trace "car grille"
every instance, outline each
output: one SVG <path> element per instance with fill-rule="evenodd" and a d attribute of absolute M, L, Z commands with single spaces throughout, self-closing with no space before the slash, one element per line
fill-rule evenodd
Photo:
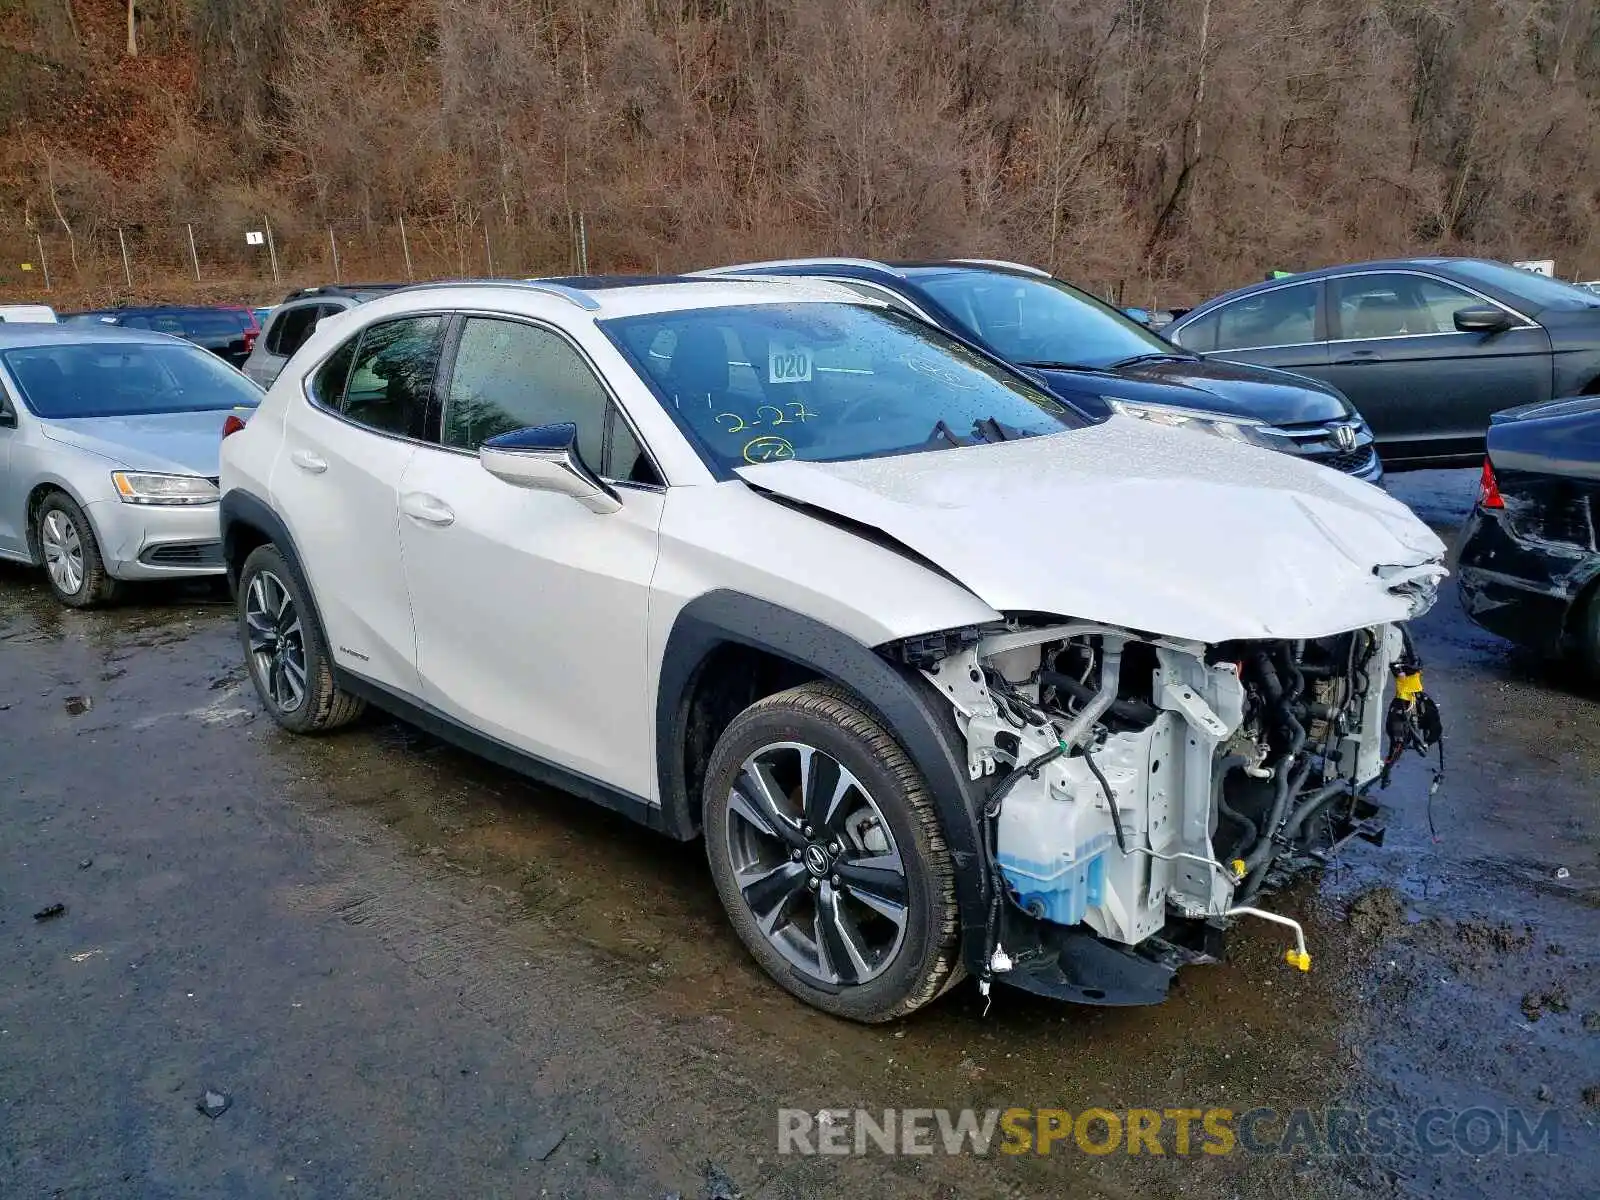
<path fill-rule="evenodd" d="M 1366 471 L 1372 466 L 1376 453 L 1371 445 L 1352 450 L 1325 454 L 1312 451 L 1303 453 L 1314 461 L 1338 471 L 1346 473 L 1358 473 Z"/>
<path fill-rule="evenodd" d="M 1305 458 L 1344 473 L 1358 474 L 1367 472 L 1374 467 L 1377 454 L 1369 432 L 1344 420 L 1274 427 L 1273 433 L 1287 441 L 1287 448 Z M 1350 426 L 1355 432 L 1357 444 L 1347 449 L 1339 447 L 1338 430 Z"/>
<path fill-rule="evenodd" d="M 222 547 L 220 542 L 209 543 L 160 545 L 149 548 L 141 554 L 140 561 L 148 565 L 199 568 L 219 567 L 223 565 Z"/>

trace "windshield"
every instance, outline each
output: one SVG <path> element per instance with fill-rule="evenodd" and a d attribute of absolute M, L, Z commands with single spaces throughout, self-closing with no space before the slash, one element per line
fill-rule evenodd
<path fill-rule="evenodd" d="M 840 302 L 736 306 L 667 312 L 606 320 L 600 325 L 629 358 L 707 461 L 724 471 L 748 464 L 794 458 L 825 461 L 893 455 L 1054 433 L 1088 423 L 1085 417 L 1029 383 L 915 318 L 881 307 Z"/>
<path fill-rule="evenodd" d="M 1502 289 L 1526 300 L 1535 308 L 1579 309 L 1600 307 L 1600 297 L 1580 287 L 1502 263 L 1483 260 L 1459 260 L 1449 264 L 1450 269 L 1470 281 Z"/>
<path fill-rule="evenodd" d="M 39 417 L 49 419 L 138 415 L 172 412 L 203 411 L 257 406 L 262 396 L 260 388 L 211 353 L 182 343 L 103 342 L 76 344 L 57 344 L 4 350 L 0 354 L 28 409 Z"/>
<path fill-rule="evenodd" d="M 1008 360 L 1024 364 L 1070 364 L 1102 368 L 1134 358 L 1155 354 L 1178 355 L 1183 352 L 1131 319 L 1078 289 L 1054 279 L 982 270 L 935 268 L 907 268 L 906 276 L 971 333 Z"/>

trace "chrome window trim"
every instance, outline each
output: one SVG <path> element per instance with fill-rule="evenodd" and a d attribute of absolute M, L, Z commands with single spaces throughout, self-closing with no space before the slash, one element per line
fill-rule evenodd
<path fill-rule="evenodd" d="M 1517 328 L 1542 328 L 1536 321 L 1514 308 L 1483 293 L 1476 288 L 1438 274 L 1415 268 L 1376 268 L 1308 279 L 1286 280 L 1225 302 L 1202 312 L 1187 314 L 1170 326 L 1169 340 L 1182 347 L 1182 335 L 1187 327 L 1243 301 L 1293 286 L 1322 285 L 1326 291 L 1328 285 L 1337 281 L 1376 275 L 1410 275 L 1464 291 L 1514 317 L 1521 323 Z M 1196 353 L 1218 355 L 1272 349 L 1291 349 L 1315 346 L 1327 346 L 1354 341 L 1393 340 L 1404 338 L 1451 336 L 1469 336 L 1458 330 L 1428 334 L 1383 335 L 1371 338 L 1331 338 L 1320 341 L 1242 346 Z"/>

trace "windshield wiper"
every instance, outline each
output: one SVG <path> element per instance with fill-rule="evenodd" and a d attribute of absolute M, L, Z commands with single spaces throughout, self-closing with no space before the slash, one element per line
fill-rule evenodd
<path fill-rule="evenodd" d="M 1010 436 L 996 418 L 991 415 L 975 421 L 974 426 L 975 431 L 989 443 L 1001 442 L 1010 440 Z"/>
<path fill-rule="evenodd" d="M 1039 370 L 1076 370 L 1103 371 L 1107 369 L 1104 365 L 1099 365 L 1077 362 L 1050 360 L 1040 361 L 1023 361 L 1017 364 L 1023 367 Z"/>
<path fill-rule="evenodd" d="M 940 418 L 934 426 L 928 438 L 929 442 L 941 438 L 948 441 L 952 446 L 961 447 L 963 443 L 958 436 L 948 425 L 944 419 Z"/>
<path fill-rule="evenodd" d="M 1117 369 L 1148 362 L 1172 361 L 1185 362 L 1197 361 L 1199 356 L 1193 354 L 1178 352 L 1153 352 L 1133 356 L 1112 363 L 1110 369 Z"/>

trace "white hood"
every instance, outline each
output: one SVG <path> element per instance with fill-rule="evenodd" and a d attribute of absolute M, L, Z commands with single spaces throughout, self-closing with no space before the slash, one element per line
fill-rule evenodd
<path fill-rule="evenodd" d="M 1049 437 L 848 462 L 783 461 L 739 468 L 740 476 L 757 487 L 877 528 L 941 567 L 996 610 L 1045 612 L 1210 643 L 1249 638 L 1311 638 L 1408 618 L 1419 608 L 1415 596 L 1395 594 L 1380 573 L 1420 567 L 1426 594 L 1443 574 L 1444 545 L 1410 510 L 1378 488 L 1287 455 L 1121 416 L 1102 424 Z"/>

